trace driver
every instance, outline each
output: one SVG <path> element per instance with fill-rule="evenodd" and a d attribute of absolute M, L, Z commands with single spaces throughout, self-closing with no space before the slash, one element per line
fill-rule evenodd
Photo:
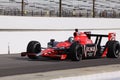
<path fill-rule="evenodd" d="M 71 44 L 74 40 L 73 37 L 69 37 L 68 40 Z"/>

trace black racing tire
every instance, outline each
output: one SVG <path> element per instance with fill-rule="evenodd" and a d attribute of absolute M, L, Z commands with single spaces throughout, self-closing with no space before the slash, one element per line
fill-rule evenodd
<path fill-rule="evenodd" d="M 72 61 L 78 61 L 82 60 L 82 49 L 81 45 L 77 42 L 75 42 L 71 44 L 70 49 L 70 54 L 69 55 Z"/>
<path fill-rule="evenodd" d="M 27 53 L 30 53 L 37 54 L 41 52 L 41 44 L 37 41 L 30 41 L 28 44 L 27 49 Z M 29 55 L 27 56 L 31 59 L 37 59 L 37 56 Z"/>
<path fill-rule="evenodd" d="M 119 57 L 120 49 L 120 43 L 117 41 L 109 41 L 107 45 L 108 46 L 108 50 L 107 57 L 110 58 L 118 58 Z"/>

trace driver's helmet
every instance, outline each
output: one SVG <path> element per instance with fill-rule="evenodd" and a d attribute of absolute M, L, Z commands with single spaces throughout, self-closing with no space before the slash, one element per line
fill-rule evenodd
<path fill-rule="evenodd" d="M 68 40 L 68 42 L 72 43 L 74 40 L 74 38 L 73 37 L 69 37 Z"/>

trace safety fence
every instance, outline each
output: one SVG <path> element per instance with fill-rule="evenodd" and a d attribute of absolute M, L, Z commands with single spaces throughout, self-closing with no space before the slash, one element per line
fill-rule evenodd
<path fill-rule="evenodd" d="M 116 0 L 115 1 L 111 0 L 61 0 L 62 2 L 61 5 L 61 16 L 64 17 L 93 17 L 93 12 L 94 14 L 94 16 L 98 18 L 102 17 L 107 18 L 120 18 L 120 1 Z M 21 1 L 14 0 L 10 0 L 8 1 L 0 1 L 0 15 L 5 15 L 22 16 L 20 15 L 29 16 L 38 16 L 47 17 L 45 16 L 54 17 L 58 17 L 60 14 L 60 4 L 59 2 L 60 0 L 44 0 L 36 1 L 38 0 L 33 1 L 31 0 L 31 1 L 23 0 L 23 5 Z M 94 6 L 94 12 L 93 9 L 93 1 L 95 1 Z"/>

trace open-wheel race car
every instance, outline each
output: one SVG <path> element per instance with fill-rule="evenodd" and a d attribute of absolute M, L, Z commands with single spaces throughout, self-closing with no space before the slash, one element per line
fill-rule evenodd
<path fill-rule="evenodd" d="M 107 35 L 99 34 L 91 34 L 91 32 L 74 32 L 73 35 L 73 37 L 69 37 L 68 40 L 58 42 L 53 39 L 50 40 L 50 42 L 48 42 L 48 46 L 45 48 L 41 47 L 41 44 L 37 41 L 31 41 L 28 43 L 27 50 L 26 52 L 22 52 L 21 55 L 22 56 L 28 56 L 28 58 L 33 59 L 38 59 L 41 55 L 42 57 L 57 58 L 63 60 L 67 59 L 71 59 L 73 61 L 79 61 L 86 58 L 105 58 L 103 57 L 112 58 L 118 58 L 119 56 L 120 49 L 120 45 L 119 41 L 116 40 L 116 34 L 114 33 L 108 33 Z M 106 37 L 107 38 L 108 38 L 105 44 L 101 46 L 102 39 Z M 90 39 L 93 37 L 95 37 L 95 40 Z"/>

